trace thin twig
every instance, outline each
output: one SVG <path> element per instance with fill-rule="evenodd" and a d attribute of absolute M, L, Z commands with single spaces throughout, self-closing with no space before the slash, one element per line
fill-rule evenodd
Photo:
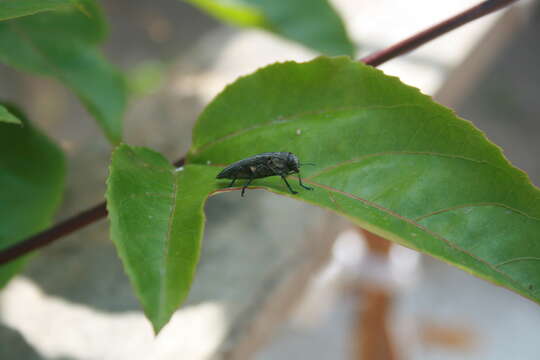
<path fill-rule="evenodd" d="M 1 251 L 0 252 L 0 265 L 9 262 L 30 252 L 45 246 L 54 241 L 72 233 L 103 218 L 107 216 L 106 202 L 103 202 L 89 209 L 67 219 L 59 223 L 48 229 L 36 234 Z M 173 164 L 177 167 L 184 165 L 184 157 Z"/>
<path fill-rule="evenodd" d="M 359 60 L 372 66 L 376 67 L 389 60 L 409 52 L 434 39 L 443 35 L 448 32 L 479 18 L 489 14 L 499 9 L 509 5 L 518 0 L 487 0 L 433 26 L 387 48 L 372 54 Z"/>
<path fill-rule="evenodd" d="M 518 0 L 487 0 L 459 14 L 423 31 L 388 48 L 361 59 L 364 63 L 375 67 L 385 62 L 408 52 L 448 32 L 469 22 L 491 13 L 501 8 L 509 5 Z M 82 212 L 50 228 L 0 251 L 0 265 L 7 263 L 28 253 L 45 246 L 60 238 L 101 219 L 107 216 L 106 204 L 103 202 L 90 209 Z M 175 163 L 176 166 L 183 166 L 185 157 Z"/>
<path fill-rule="evenodd" d="M 22 256 L 32 251 L 45 246 L 52 242 L 85 226 L 94 223 L 107 215 L 106 204 L 103 202 L 92 208 L 82 212 L 66 220 L 59 223 L 48 229 L 22 241 L 17 243 L 12 246 L 5 249 L 0 252 L 0 264 L 3 264 Z"/>

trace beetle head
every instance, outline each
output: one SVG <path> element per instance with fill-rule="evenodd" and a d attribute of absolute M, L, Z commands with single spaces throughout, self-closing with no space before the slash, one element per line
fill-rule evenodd
<path fill-rule="evenodd" d="M 297 156 L 290 152 L 289 152 L 287 156 L 287 167 L 290 171 L 295 173 L 299 173 L 299 161 L 297 157 Z"/>

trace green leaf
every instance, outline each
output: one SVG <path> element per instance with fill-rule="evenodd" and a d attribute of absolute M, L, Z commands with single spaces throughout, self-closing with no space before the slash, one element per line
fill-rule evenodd
<path fill-rule="evenodd" d="M 0 123 L 0 249 L 5 248 L 33 234 L 42 230 L 49 225 L 60 202 L 64 188 L 65 162 L 62 151 L 50 140 L 26 121 L 23 127 Z M 11 277 L 16 274 L 25 261 L 25 257 L 0 266 L 0 287 L 4 286 Z M 19 118 L 25 118 L 14 109 L 8 108 Z"/>
<path fill-rule="evenodd" d="M 183 299 L 187 296 L 194 274 L 199 255 L 204 221 L 203 204 L 210 191 L 216 187 L 212 177 L 216 169 L 211 169 L 210 177 L 201 177 L 196 166 L 177 171 L 163 156 L 149 149 L 120 145 L 113 154 L 108 181 L 107 204 L 111 226 L 111 237 L 116 246 L 130 280 L 156 333 L 166 324 Z"/>
<path fill-rule="evenodd" d="M 73 7 L 61 12 L 49 12 L 0 23 L 0 61 L 21 70 L 43 75 L 55 77 L 76 93 L 88 110 L 96 119 L 111 142 L 116 143 L 120 141 L 122 134 L 122 118 L 126 104 L 125 84 L 122 77 L 103 57 L 96 46 L 104 40 L 106 32 L 105 24 L 102 12 L 93 0 L 79 0 L 85 11 Z"/>
<path fill-rule="evenodd" d="M 136 98 L 148 95 L 154 93 L 163 85 L 166 78 L 167 70 L 167 66 L 161 62 L 155 61 L 146 61 L 136 65 L 126 73 L 127 81 L 127 86 L 131 97 Z"/>
<path fill-rule="evenodd" d="M 0 105 L 0 122 L 22 125 L 20 119 L 15 116 L 4 107 L 5 106 Z"/>
<path fill-rule="evenodd" d="M 194 129 L 193 145 L 187 160 L 187 164 L 227 164 L 261 152 L 290 151 L 298 155 L 301 161 L 315 162 L 316 166 L 302 168 L 303 179 L 316 189 L 308 192 L 296 185 L 299 195 L 291 195 L 279 178 L 256 179 L 254 185 L 330 209 L 346 216 L 359 225 L 377 234 L 455 265 L 478 276 L 513 290 L 540 303 L 540 242 L 534 241 L 540 232 L 540 191 L 531 184 L 527 175 L 510 164 L 497 146 L 488 141 L 484 135 L 469 122 L 458 117 L 450 110 L 434 102 L 427 96 L 376 69 L 343 58 L 320 58 L 301 64 L 290 62 L 272 65 L 240 79 L 228 87 L 205 109 Z M 223 188 L 229 181 L 218 181 Z"/>
<path fill-rule="evenodd" d="M 45 11 L 60 10 L 68 8 L 78 4 L 79 0 L 2 0 L 0 3 L 0 21 L 7 20 L 19 17 L 31 15 Z"/>
<path fill-rule="evenodd" d="M 288 39 L 295 41 L 322 53 L 329 55 L 346 55 L 353 56 L 355 49 L 347 35 L 343 23 L 338 15 L 326 0 L 300 0 L 290 1 L 256 0 L 185 0 L 223 21 L 240 26 L 256 27 L 273 32 Z"/>
<path fill-rule="evenodd" d="M 165 158 L 150 150 L 120 145 L 113 157 L 107 195 L 112 235 L 131 281 L 157 333 L 188 293 L 198 259 L 204 219 L 203 204 L 209 195 L 226 191 L 230 180 L 216 180 L 216 175 L 228 164 L 261 152 L 290 151 L 298 155 L 301 161 L 315 162 L 317 166 L 301 168 L 304 181 L 314 187 L 314 191 L 303 190 L 290 175 L 291 184 L 300 193 L 292 196 L 279 177 L 257 179 L 251 185 L 323 207 L 344 215 L 361 226 L 386 238 L 433 256 L 540 302 L 540 245 L 531 240 L 540 232 L 540 194 L 525 174 L 508 163 L 499 149 L 469 122 L 459 118 L 450 110 L 435 103 L 427 96 L 376 69 L 344 58 L 322 58 L 306 63 L 287 62 L 266 67 L 229 85 L 202 113 L 194 130 L 193 143 L 182 171 L 175 171 Z"/>

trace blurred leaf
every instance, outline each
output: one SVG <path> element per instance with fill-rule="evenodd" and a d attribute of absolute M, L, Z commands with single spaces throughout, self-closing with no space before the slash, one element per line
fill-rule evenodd
<path fill-rule="evenodd" d="M 201 180 L 194 172 L 178 171 L 160 154 L 148 149 L 120 145 L 114 152 L 108 180 L 107 203 L 111 228 L 111 235 L 135 291 L 143 306 L 146 316 L 150 319 L 156 333 L 166 324 L 183 299 L 187 296 L 194 274 L 199 255 L 204 220 L 203 205 L 208 194 L 215 185 L 211 179 Z"/>
<path fill-rule="evenodd" d="M 4 107 L 5 106 L 0 105 L 0 122 L 22 125 L 20 119 L 15 116 Z"/>
<path fill-rule="evenodd" d="M 102 12 L 93 0 L 79 0 L 84 6 L 85 12 L 73 8 L 60 12 L 43 13 L 19 19 L 0 23 L 0 61 L 21 70 L 43 75 L 55 77 L 76 93 L 113 143 L 119 142 L 122 135 L 122 118 L 126 104 L 125 84 L 122 77 L 102 56 L 96 46 L 105 38 L 106 30 Z"/>
<path fill-rule="evenodd" d="M 59 10 L 71 7 L 78 4 L 80 0 L 2 0 L 0 3 L 0 21 L 25 16 L 32 15 L 41 12 L 46 11 Z"/>
<path fill-rule="evenodd" d="M 327 55 L 354 55 L 354 46 L 348 37 L 342 21 L 339 16 L 326 0 L 300 0 L 290 1 L 256 0 L 185 0 L 223 21 L 240 26 L 256 27 L 273 32 L 283 37 L 300 43 L 315 50 Z"/>
<path fill-rule="evenodd" d="M 163 63 L 156 61 L 145 61 L 131 69 L 127 75 L 127 83 L 129 91 L 132 97 L 138 97 L 153 94 L 163 85 L 166 71 L 166 67 Z"/>
<path fill-rule="evenodd" d="M 0 123 L 0 249 L 5 248 L 42 230 L 49 225 L 60 202 L 64 188 L 65 162 L 62 151 L 44 135 L 30 125 L 27 120 L 23 127 Z M 25 261 L 26 257 L 18 259 L 0 267 L 0 287 L 4 286 L 10 278 L 18 272 Z M 24 119 L 14 108 L 8 108 L 18 117 Z"/>

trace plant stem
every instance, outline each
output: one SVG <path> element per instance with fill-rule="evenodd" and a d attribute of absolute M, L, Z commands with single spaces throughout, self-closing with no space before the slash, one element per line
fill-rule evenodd
<path fill-rule="evenodd" d="M 430 41 L 445 34 L 446 33 L 474 20 L 489 14 L 501 8 L 509 5 L 518 0 L 486 0 L 479 4 L 464 11 L 425 30 L 420 32 L 415 35 L 397 43 L 394 45 L 365 57 L 359 60 L 369 65 L 376 67 L 389 60 L 409 52 Z"/>
<path fill-rule="evenodd" d="M 7 263 L 28 253 L 45 246 L 62 237 L 70 234 L 107 216 L 106 201 L 95 206 L 63 221 L 49 228 L 9 247 L 0 251 L 0 265 Z M 185 158 L 181 158 L 173 164 L 177 167 L 183 166 Z"/>
<path fill-rule="evenodd" d="M 50 228 L 33 236 L 15 244 L 1 251 L 0 252 L 0 264 L 3 264 L 22 256 L 32 251 L 45 246 L 52 242 L 85 226 L 93 223 L 107 215 L 106 204 L 107 203 L 103 202 L 66 220 L 61 222 Z"/>
<path fill-rule="evenodd" d="M 501 8 L 509 5 L 518 0 L 487 0 L 461 13 L 423 31 L 390 47 L 375 53 L 360 60 L 364 63 L 375 67 L 385 62 L 408 52 L 448 32 L 469 22 L 491 13 Z M 28 253 L 45 246 L 60 238 L 101 219 L 107 216 L 106 202 L 102 202 L 92 208 L 75 215 L 52 227 L 0 251 L 0 265 L 7 263 Z M 182 158 L 173 164 L 178 167 L 183 165 L 185 158 Z"/>

